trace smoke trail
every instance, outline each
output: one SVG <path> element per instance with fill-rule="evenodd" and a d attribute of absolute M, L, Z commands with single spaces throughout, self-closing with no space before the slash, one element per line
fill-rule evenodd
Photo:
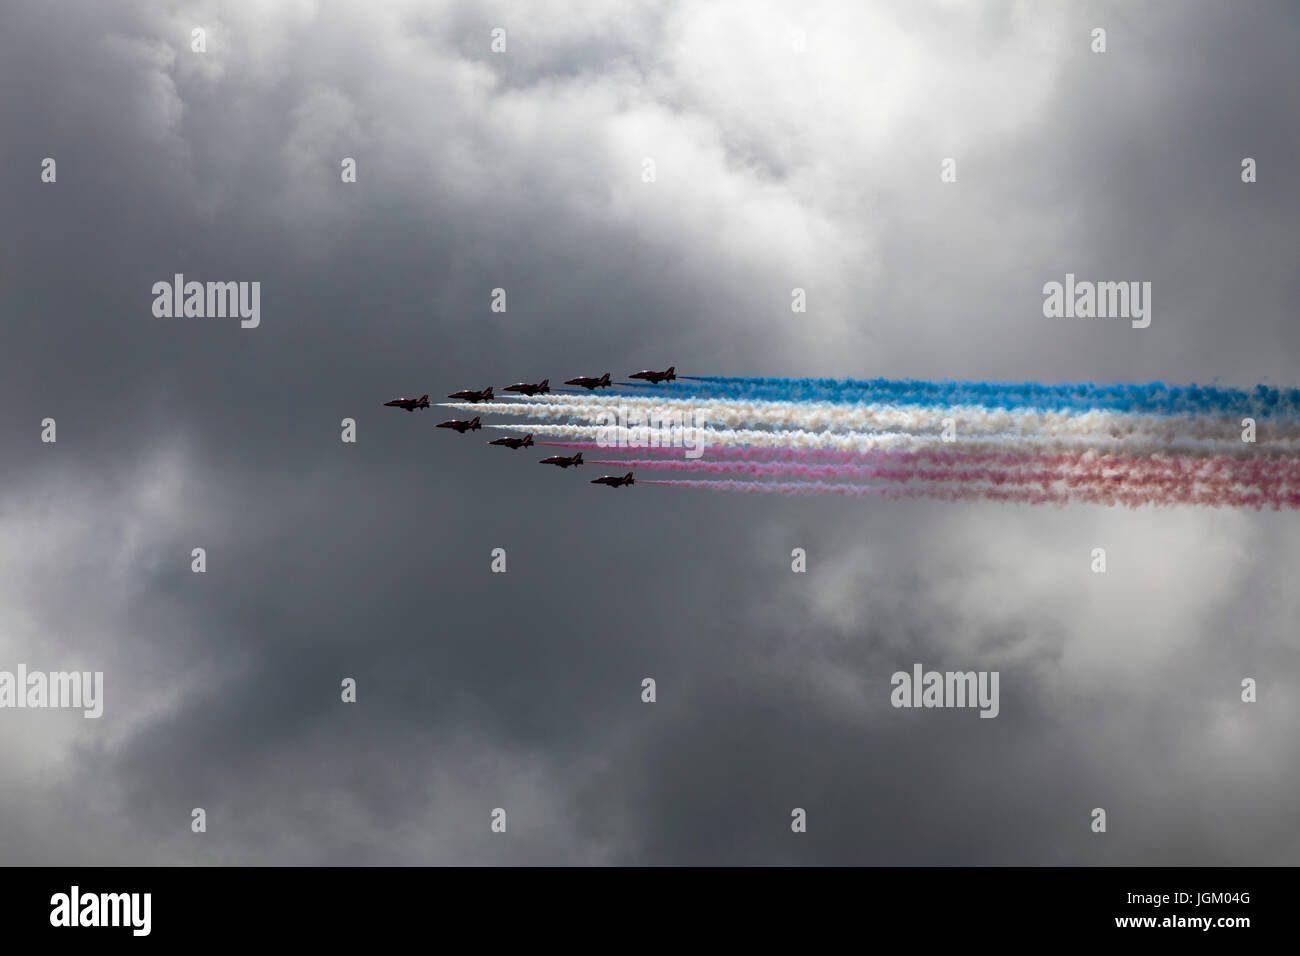
<path fill-rule="evenodd" d="M 1267 490 L 1209 489 L 1145 487 L 1070 487 L 1065 489 L 969 485 L 925 485 L 910 487 L 833 484 L 818 482 L 755 482 L 731 480 L 666 480 L 650 479 L 636 482 L 643 484 L 757 494 L 778 494 L 788 496 L 841 495 L 851 497 L 879 497 L 888 499 L 927 498 L 948 501 L 972 501 L 983 500 L 1025 504 L 1078 504 L 1121 505 L 1133 508 L 1144 506 L 1197 505 L 1279 510 L 1300 507 L 1300 490 Z"/>
<path fill-rule="evenodd" d="M 969 438 L 959 435 L 953 442 L 942 442 L 940 436 L 899 433 L 813 432 L 801 430 L 772 431 L 706 428 L 668 429 L 651 432 L 641 428 L 535 423 L 526 427 L 536 435 L 593 440 L 604 449 L 637 450 L 648 447 L 708 450 L 720 446 L 749 446 L 771 448 L 832 449 L 841 451 L 864 452 L 886 449 L 920 449 L 931 447 L 980 452 L 1005 452 L 1010 445 L 1040 453 L 1092 451 L 1141 455 L 1168 453 L 1256 458 L 1300 453 L 1300 444 L 1293 440 L 1275 441 L 1263 447 L 1236 441 L 1202 441 L 1180 438 L 1163 441 L 1144 436 L 1122 439 L 1083 436 L 1067 438 L 1010 435 Z M 492 428 L 518 430 L 520 425 L 488 425 Z"/>
<path fill-rule="evenodd" d="M 638 483 L 762 494 L 985 500 L 1032 504 L 1088 503 L 1129 506 L 1184 504 L 1278 509 L 1300 507 L 1300 389 L 1281 390 L 1260 386 L 1251 391 L 1197 386 L 952 382 L 697 378 L 660 386 L 631 385 L 616 394 L 558 394 L 488 403 L 446 403 L 481 415 L 504 414 L 525 417 L 527 422 L 487 427 L 530 431 L 556 440 L 538 444 L 636 454 L 625 460 L 596 459 L 593 463 L 635 470 L 711 475 L 716 479 L 641 479 Z M 1247 441 L 1245 417 L 1263 421 L 1255 441 Z"/>
<path fill-rule="evenodd" d="M 1250 390 L 1195 385 L 1167 385 L 1163 383 L 1098 385 L 1093 383 L 1044 384 L 1036 382 L 1013 383 L 871 379 L 859 380 L 696 377 L 690 380 L 636 389 L 643 394 L 679 397 L 706 396 L 794 401 L 871 402 L 900 405 L 979 405 L 1001 409 L 1032 408 L 1048 410 L 1108 410 L 1133 413 L 1170 414 L 1210 414 L 1220 416 L 1246 416 L 1262 419 L 1300 415 L 1300 388 L 1281 389 L 1260 385 Z"/>
<path fill-rule="evenodd" d="M 936 447 L 913 450 L 881 449 L 862 451 L 847 451 L 829 448 L 808 448 L 737 446 L 718 446 L 710 448 L 697 461 L 728 460 L 843 464 L 891 462 L 928 462 L 944 465 L 959 465 L 979 463 L 1015 466 L 1035 461 L 1050 461 L 1059 466 L 1076 464 L 1094 458 L 1114 458 L 1124 454 L 1139 460 L 1195 462 L 1199 461 L 1229 463 L 1257 462 L 1279 468 L 1295 467 L 1288 458 L 1265 454 L 1261 449 L 1256 455 L 1233 458 L 1223 456 L 1202 458 L 1195 455 L 1170 455 L 1164 449 L 1145 455 L 1087 450 L 1057 453 L 1053 455 L 1023 451 L 988 451 L 948 450 L 952 445 L 941 444 Z M 622 449 L 592 441 L 542 442 L 537 445 L 603 452 L 634 451 L 641 455 L 652 454 L 681 457 L 681 448 L 656 448 Z"/>
<path fill-rule="evenodd" d="M 1094 483 L 1175 487 L 1182 485 L 1228 488 L 1237 485 L 1278 490 L 1289 485 L 1300 490 L 1300 464 L 1292 462 L 1245 462 L 1229 459 L 1134 459 L 1124 456 L 1079 458 L 1062 455 L 1058 456 L 1026 456 L 1011 467 L 991 467 L 964 462 L 957 467 L 919 467 L 912 465 L 809 464 L 794 462 L 711 462 L 656 459 L 640 460 L 595 460 L 591 463 L 637 470 L 689 471 L 708 474 L 765 477 L 791 476 L 806 479 L 873 479 L 895 482 L 985 482 L 995 484 L 1055 484 L 1083 485 Z"/>
<path fill-rule="evenodd" d="M 955 432 L 966 435 L 981 434 L 1112 437 L 1169 441 L 1179 438 L 1230 441 L 1241 439 L 1241 423 L 1202 415 L 1157 416 L 1100 411 L 1074 412 L 1048 412 L 1026 409 L 1011 411 L 968 406 L 937 408 L 819 402 L 809 403 L 711 399 L 688 400 L 676 399 L 540 396 L 546 401 L 489 404 L 441 403 L 445 406 L 488 414 L 495 413 L 518 414 L 541 420 L 571 420 L 613 424 L 620 421 L 649 424 L 680 422 L 736 427 L 750 425 L 809 430 L 828 429 L 922 433 L 937 433 L 951 422 Z M 1279 420 L 1266 426 L 1260 440 L 1300 440 L 1300 421 Z"/>

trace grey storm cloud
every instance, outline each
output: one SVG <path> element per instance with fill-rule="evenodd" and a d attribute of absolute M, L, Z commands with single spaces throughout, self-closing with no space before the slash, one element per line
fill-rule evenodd
<path fill-rule="evenodd" d="M 2 863 L 52 864 L 524 863 L 1245 864 L 1296 860 L 1297 598 L 1288 581 L 1300 555 L 1294 514 L 732 497 L 645 487 L 609 492 L 468 436 L 433 431 L 434 415 L 381 408 L 389 397 L 674 364 L 684 373 L 1293 384 L 1300 344 L 1295 323 L 1299 14 L 1293 4 L 779 3 L 54 3 L 0 8 L 0 281 L 0 461 L 0 667 L 103 670 L 106 712 L 98 721 L 56 711 L 0 711 Z M 1153 282 L 1151 328 L 1043 318 L 1042 285 L 1066 275 Z M 1000 670 L 1000 716 L 892 709 L 889 675 L 916 662 L 941 670 Z M 153 317 L 151 287 L 179 272 L 196 281 L 260 281 L 262 322 Z M 1242 678 L 1260 679 L 1259 703 L 1240 704 Z M 790 833 L 791 808 L 808 810 L 808 833 Z M 494 807 L 509 811 L 508 834 L 489 832 Z M 1088 830 L 1096 806 L 1110 814 L 1105 837 Z M 207 810 L 208 833 L 190 833 L 191 808 Z M 1106 576 L 1088 570 L 1096 546 L 1110 555 Z M 792 548 L 808 550 L 808 573 L 791 574 Z M 338 440 L 343 417 L 357 419 L 357 444 Z M 340 702 L 341 678 L 357 679 L 357 703 Z M 1107 28 L 1108 52 L 1090 52 L 1092 28 Z M 1240 182 L 1245 156 L 1258 160 L 1259 182 Z M 808 312 L 791 313 L 791 289 L 807 290 Z M 507 549 L 508 573 L 488 571 L 496 547 Z M 40 182 L 42 158 L 57 160 L 57 183 Z M 190 572 L 192 548 L 207 550 L 207 573 Z M 344 157 L 357 160 L 357 183 L 339 181 Z M 45 417 L 57 420 L 58 443 L 39 441 Z M 489 311 L 494 288 L 507 290 L 508 312 Z M 657 702 L 640 702 L 645 676 L 657 680 Z"/>

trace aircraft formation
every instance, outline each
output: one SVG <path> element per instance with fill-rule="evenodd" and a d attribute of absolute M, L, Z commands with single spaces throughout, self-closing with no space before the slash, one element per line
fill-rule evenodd
<path fill-rule="evenodd" d="M 1258 385 L 1250 389 L 1163 383 L 1068 383 L 801 378 L 679 375 L 671 368 L 631 373 L 629 381 L 612 382 L 610 373 L 572 378 L 552 391 L 549 380 L 507 386 L 498 400 L 492 386 L 453 393 L 443 405 L 476 417 L 438 423 L 462 434 L 482 428 L 527 434 L 489 442 L 515 451 L 535 445 L 562 452 L 540 462 L 563 469 L 590 463 L 618 470 L 590 482 L 614 488 L 632 485 L 750 494 L 1044 505 L 1169 506 L 1300 509 L 1300 388 Z M 648 441 L 648 426 L 609 425 L 610 403 L 592 393 L 605 388 L 619 389 L 610 397 L 631 422 L 678 422 Z M 430 407 L 428 395 L 383 403 L 410 412 Z M 479 414 L 524 417 L 512 424 L 480 424 Z M 608 448 L 639 449 L 637 458 L 603 456 Z M 688 410 L 695 426 L 685 427 Z"/>
<path fill-rule="evenodd" d="M 565 381 L 564 385 L 591 391 L 612 386 L 611 373 L 607 372 L 599 376 L 579 376 Z M 494 387 L 489 385 L 480 390 L 468 389 L 450 393 L 447 398 L 474 404 L 492 401 L 494 397 Z M 548 378 L 536 383 L 519 382 L 505 387 L 501 391 L 516 393 L 530 397 L 552 393 Z M 629 378 L 641 380 L 656 385 L 677 380 L 675 367 L 671 366 L 664 371 L 645 369 L 630 374 Z M 435 427 L 450 429 L 462 434 L 481 429 L 480 417 L 476 416 L 468 420 L 453 419 L 437 423 Z M 425 394 L 419 398 L 398 398 L 383 403 L 385 407 L 397 407 L 409 412 L 430 407 L 429 396 Z M 490 445 L 502 446 L 514 450 L 534 446 L 533 434 L 529 433 L 519 437 L 504 437 L 489 441 Z M 635 484 L 634 474 L 629 472 L 624 475 L 608 475 L 593 479 L 590 483 L 616 488 Z M 584 464 L 582 453 L 578 452 L 570 456 L 558 455 L 541 459 L 539 463 L 553 465 L 563 469 Z"/>

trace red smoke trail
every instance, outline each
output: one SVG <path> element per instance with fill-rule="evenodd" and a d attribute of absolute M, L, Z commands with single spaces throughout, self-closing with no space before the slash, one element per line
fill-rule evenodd
<path fill-rule="evenodd" d="M 844 464 L 907 463 L 925 461 L 940 465 L 959 465 L 982 464 L 1011 466 L 1036 465 L 1044 467 L 1074 466 L 1093 460 L 1110 461 L 1124 459 L 1172 463 L 1169 467 L 1216 471 L 1241 467 L 1266 466 L 1284 472 L 1294 468 L 1293 458 L 1283 457 L 1264 446 L 1258 449 L 1258 458 L 1238 458 L 1221 455 L 1204 455 L 1182 451 L 1147 454 L 1085 449 L 1075 452 L 1048 453 L 1027 451 L 967 451 L 954 448 L 888 449 L 857 451 L 822 448 L 759 447 L 755 446 L 709 446 L 701 458 L 686 459 L 681 448 L 623 448 L 592 442 L 537 442 L 537 444 L 599 452 L 660 456 L 694 464 L 727 460 Z"/>
<path fill-rule="evenodd" d="M 1278 490 L 1289 485 L 1300 489 L 1300 463 L 1288 461 L 1245 461 L 1227 458 L 1135 458 L 1127 456 L 1020 455 L 1017 468 L 966 467 L 932 468 L 906 466 L 835 464 L 806 464 L 795 462 L 719 462 L 654 459 L 593 460 L 589 463 L 632 469 L 701 472 L 707 474 L 759 477 L 795 477 L 803 479 L 875 479 L 898 482 L 910 481 L 1048 485 L 1064 481 L 1068 486 L 1107 483 L 1119 486 L 1176 487 L 1193 484 L 1220 487 L 1243 485 Z"/>
<path fill-rule="evenodd" d="M 1146 484 L 1140 481 L 1124 485 L 1109 483 L 1101 485 L 1063 488 L 1003 487 L 983 485 L 928 484 L 909 487 L 830 484 L 819 482 L 760 482 L 729 480 L 650 480 L 636 482 L 642 484 L 739 492 L 749 494 L 779 494 L 789 496 L 816 496 L 832 494 L 854 497 L 879 497 L 888 499 L 925 498 L 949 501 L 985 500 L 1027 504 L 1058 504 L 1085 503 L 1136 508 L 1145 505 L 1164 506 L 1181 504 L 1262 509 L 1300 508 L 1300 491 L 1276 488 L 1254 491 L 1228 487 L 1197 488 L 1180 485 L 1174 487 Z"/>

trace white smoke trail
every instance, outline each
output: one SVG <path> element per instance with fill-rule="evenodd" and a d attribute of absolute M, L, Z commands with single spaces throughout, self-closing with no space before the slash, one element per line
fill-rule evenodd
<path fill-rule="evenodd" d="M 614 421 L 621 413 L 641 423 L 663 420 L 698 421 L 731 429 L 752 425 L 808 430 L 837 429 L 866 432 L 937 433 L 951 420 L 956 435 L 1069 436 L 1120 439 L 1241 441 L 1241 422 L 1202 415 L 1159 416 L 1098 411 L 1083 412 L 991 409 L 980 406 L 901 406 L 866 404 L 781 402 L 734 399 L 683 399 L 548 395 L 523 401 L 488 404 L 444 403 L 448 407 L 490 413 L 519 414 L 542 420 Z M 1300 440 L 1300 422 L 1267 422 L 1259 427 L 1258 442 L 1271 444 L 1278 440 Z"/>
<path fill-rule="evenodd" d="M 706 449 L 710 446 L 744 446 L 774 448 L 829 449 L 844 451 L 939 448 L 957 451 L 994 452 L 1012 448 L 1046 453 L 1088 450 L 1142 455 L 1161 454 L 1220 455 L 1238 458 L 1270 457 L 1300 453 L 1300 441 L 1277 441 L 1262 447 L 1237 440 L 1198 440 L 1180 436 L 1169 440 L 1140 434 L 1118 438 L 1089 435 L 1059 437 L 1015 434 L 966 437 L 959 433 L 953 442 L 944 442 L 938 433 L 926 435 L 897 432 L 864 433 L 858 432 L 813 432 L 802 430 L 769 431 L 746 429 L 689 428 L 653 429 L 605 425 L 577 425 L 546 423 L 487 425 L 491 428 L 530 431 L 537 435 L 594 441 L 609 450 L 635 450 L 648 447 L 674 447 Z"/>

